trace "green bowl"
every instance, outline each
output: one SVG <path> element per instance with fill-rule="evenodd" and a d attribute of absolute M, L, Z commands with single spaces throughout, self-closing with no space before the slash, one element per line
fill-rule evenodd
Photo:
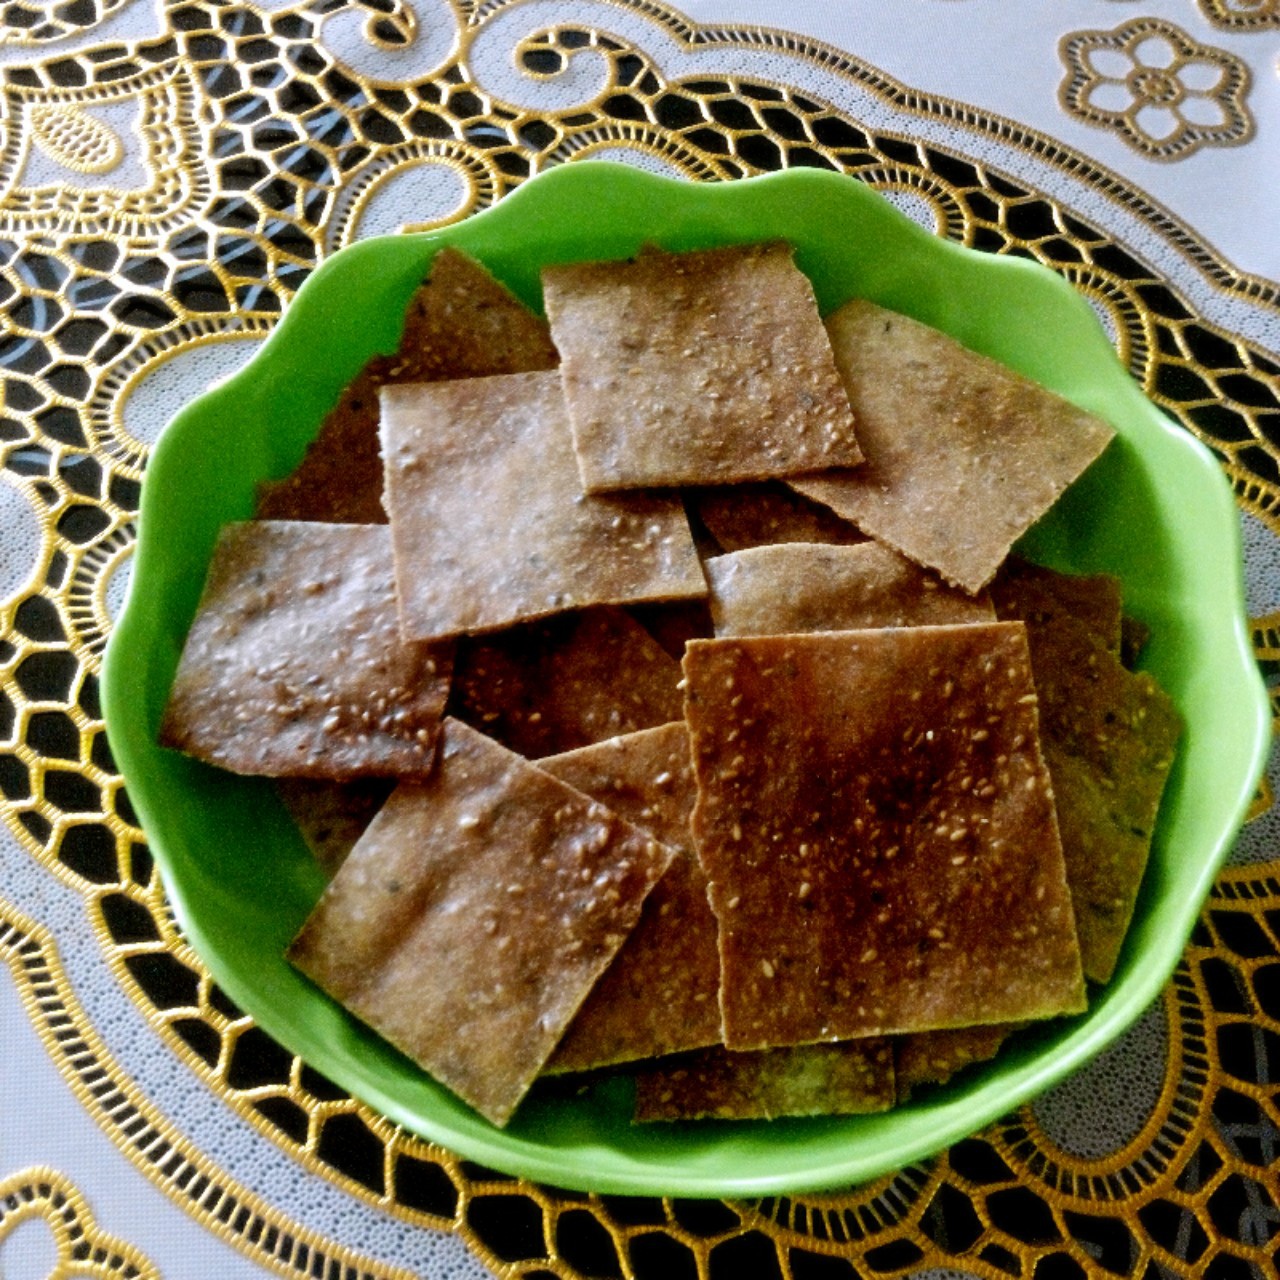
<path fill-rule="evenodd" d="M 1246 633 L 1237 518 L 1231 494 L 1212 455 L 1150 405 L 1122 368 L 1089 305 L 1049 271 L 1024 261 L 979 254 L 932 237 L 852 178 L 805 170 L 723 185 L 690 185 L 603 163 L 579 163 L 540 175 L 487 212 L 437 232 L 364 241 L 330 258 L 308 281 L 269 340 L 244 371 L 184 408 L 161 437 L 146 474 L 131 590 L 106 655 L 103 694 L 110 740 L 183 928 L 221 987 L 280 1043 L 404 1128 L 499 1170 L 571 1188 L 601 1192 L 730 1197 L 834 1188 L 873 1178 L 946 1147 L 1058 1081 L 1099 1052 L 1152 1002 L 1171 973 L 1256 787 L 1269 743 L 1269 708 Z M 936 326 L 1110 420 L 1119 438 L 1022 544 L 1030 557 L 1070 571 L 1108 571 L 1123 580 L 1127 609 L 1151 627 L 1143 662 L 1177 702 L 1188 726 L 1167 791 L 1136 915 L 1113 981 L 1092 994 L 1089 1012 L 1017 1036 L 996 1059 L 890 1113 L 866 1117 L 632 1127 L 628 1085 L 614 1081 L 580 1097 L 530 1098 L 506 1131 L 493 1127 L 331 1001 L 286 963 L 282 953 L 322 890 L 322 876 L 267 781 L 235 777 L 156 746 L 156 731 L 220 525 L 252 515 L 255 483 L 291 470 L 341 389 L 374 353 L 394 350 L 406 301 L 441 245 L 452 244 L 479 259 L 528 303 L 540 305 L 539 269 L 547 263 L 628 256 L 648 242 L 677 250 L 773 238 L 790 240 L 825 312 L 859 295 Z"/>

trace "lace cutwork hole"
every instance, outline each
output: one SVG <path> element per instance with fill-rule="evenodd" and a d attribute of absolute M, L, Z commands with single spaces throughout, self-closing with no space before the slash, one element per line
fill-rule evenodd
<path fill-rule="evenodd" d="M 8 1280 L 44 1280 L 54 1273 L 58 1260 L 57 1243 L 48 1224 L 40 1218 L 29 1218 L 19 1223 L 7 1236 L 0 1236 L 0 1274 Z"/>

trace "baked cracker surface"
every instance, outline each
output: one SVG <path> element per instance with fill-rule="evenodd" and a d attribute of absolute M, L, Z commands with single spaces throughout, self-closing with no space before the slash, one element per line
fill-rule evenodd
<path fill-rule="evenodd" d="M 718 1047 L 683 1055 L 642 1070 L 637 1074 L 635 1118 L 639 1122 L 688 1119 L 773 1119 L 782 1117 L 873 1113 L 891 1108 L 895 1099 L 893 1051 L 886 1040 L 872 1039 L 829 1044 L 816 1044 L 739 1053 Z"/>
<path fill-rule="evenodd" d="M 691 643 L 683 661 L 698 790 L 693 830 L 720 928 L 725 1044 L 746 1049 L 1050 1016 L 1084 1007 L 1083 979 L 1048 778 L 1037 742 L 1036 701 L 1022 625 L 993 624 L 719 639 Z"/>
<path fill-rule="evenodd" d="M 456 720 L 448 720 L 443 735 L 437 770 L 424 780 L 400 784 L 344 863 L 289 950 L 290 960 L 327 992 L 495 1124 L 504 1126 L 583 1001 L 638 919 L 645 898 L 666 869 L 672 852 L 600 805 Z"/>
<path fill-rule="evenodd" d="M 1119 579 L 1107 574 L 1067 574 L 1015 557 L 1008 560 L 992 583 L 991 595 L 998 617 L 1004 620 L 1019 620 L 1037 628 L 1062 623 L 1083 627 L 1092 634 L 1103 648 L 1119 658 L 1122 649 L 1123 615 L 1122 587 Z"/>
<path fill-rule="evenodd" d="M 865 463 L 855 470 L 794 481 L 795 488 L 969 592 L 986 587 L 1015 542 L 1102 451 L 1115 433 L 1108 424 L 998 363 L 969 350 L 941 332 L 864 300 L 853 300 L 826 319 L 836 359 L 858 421 Z"/>
<path fill-rule="evenodd" d="M 574 462 L 559 379 L 555 373 L 531 373 L 426 384 L 383 387 L 381 433 L 402 623 L 404 634 L 423 639 L 483 631 L 594 604 L 704 596 L 706 587 L 682 505 L 676 497 L 650 495 L 584 496 Z"/>
<path fill-rule="evenodd" d="M 896 1096 L 899 1102 L 906 1101 L 912 1092 L 921 1085 L 944 1083 L 959 1071 L 970 1065 L 991 1059 L 1017 1027 L 1011 1025 L 993 1024 L 942 1030 L 926 1031 L 894 1038 L 891 1042 L 894 1054 Z"/>
<path fill-rule="evenodd" d="M 579 611 L 459 642 L 449 707 L 453 714 L 530 759 L 553 755 L 680 718 L 683 708 L 680 664 L 625 610 L 605 606 Z"/>
<path fill-rule="evenodd" d="M 339 398 L 297 468 L 284 478 L 261 485 L 257 518 L 384 524 L 383 471 L 378 441 L 379 387 L 396 382 L 425 382 L 556 368 L 558 357 L 545 320 L 525 306 L 477 262 L 452 247 L 442 248 L 433 259 L 428 277 L 408 303 L 401 340 L 394 354 L 374 356 Z"/>
<path fill-rule="evenodd" d="M 673 255 L 652 249 L 628 260 L 547 267 L 543 271 L 544 298 L 554 340 L 562 356 L 561 369 L 583 486 L 592 492 L 648 486 L 703 485 L 795 474 L 825 467 L 854 465 L 862 460 L 847 396 L 838 377 L 810 283 L 793 263 L 790 245 L 774 242 Z"/>
<path fill-rule="evenodd" d="M 696 795 L 687 728 L 683 720 L 539 761 L 540 767 L 605 805 L 676 852 L 670 867 L 646 902 L 639 922 L 583 1005 L 549 1063 L 548 1072 L 580 1071 L 715 1044 L 720 1040 L 719 967 L 715 920 L 706 898 L 707 881 L 692 847 L 690 821 Z"/>
<path fill-rule="evenodd" d="M 773 634 L 924 625 L 946 625 L 993 621 L 996 615 L 985 592 L 975 598 L 950 586 L 883 544 L 868 540 L 848 547 L 796 542 L 751 548 L 706 561 L 712 617 L 717 635 Z"/>
<path fill-rule="evenodd" d="M 424 773 L 430 768 L 435 740 L 449 686 L 453 646 L 404 642 L 398 626 L 388 530 L 383 526 L 254 521 L 225 526 L 219 537 L 196 618 L 191 627 L 161 725 L 160 742 L 235 772 L 339 779 Z"/>
<path fill-rule="evenodd" d="M 723 552 L 733 552 L 756 546 L 795 542 L 847 545 L 864 541 L 867 537 L 856 526 L 779 481 L 765 481 L 691 490 L 686 495 L 686 501 Z"/>

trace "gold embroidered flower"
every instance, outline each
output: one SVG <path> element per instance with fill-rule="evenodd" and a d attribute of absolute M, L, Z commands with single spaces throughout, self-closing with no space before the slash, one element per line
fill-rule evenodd
<path fill-rule="evenodd" d="M 1199 0 L 1200 6 L 1206 17 L 1217 26 L 1228 27 L 1259 28 L 1270 26 L 1280 26 L 1280 0 Z"/>
<path fill-rule="evenodd" d="M 1089 123 L 1113 128 L 1137 149 L 1156 159 L 1175 159 L 1206 145 L 1238 145 L 1251 139 L 1255 125 L 1243 101 L 1251 80 L 1245 62 L 1221 49 L 1197 44 L 1180 28 L 1156 19 L 1138 19 L 1111 31 L 1081 31 L 1065 36 L 1059 50 L 1068 72 L 1059 94 L 1064 109 Z"/>

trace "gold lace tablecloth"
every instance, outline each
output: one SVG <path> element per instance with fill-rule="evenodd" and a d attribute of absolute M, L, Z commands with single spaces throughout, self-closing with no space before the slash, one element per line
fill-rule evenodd
<path fill-rule="evenodd" d="M 0 9 L 0 357 L 5 395 L 0 427 L 0 788 L 8 834 L 0 833 L 0 946 L 17 998 L 0 1009 L 0 1060 L 20 1020 L 78 1100 L 81 1124 L 99 1129 L 149 1183 L 258 1269 L 327 1278 L 475 1275 L 838 1279 L 854 1276 L 1264 1276 L 1277 1274 L 1280 1032 L 1280 846 L 1268 788 L 1162 999 L 1130 1037 L 1081 1077 L 926 1163 L 845 1193 L 727 1203 L 576 1195 L 505 1178 L 406 1135 L 287 1054 L 222 996 L 177 932 L 106 742 L 96 690 L 100 659 L 128 572 L 141 477 L 156 430 L 174 406 L 248 357 L 317 262 L 360 235 L 462 219 L 547 167 L 594 155 L 715 182 L 801 164 L 854 173 L 941 234 L 985 250 L 1033 257 L 1062 274 L 1094 304 L 1134 376 L 1157 403 L 1217 453 L 1238 497 L 1247 539 L 1257 656 L 1272 673 L 1280 647 L 1280 285 L 1238 271 L 1139 188 L 1040 132 L 904 86 L 837 47 L 758 26 L 698 26 L 657 1 L 311 0 L 295 4 L 171 0 L 137 18 L 139 0 L 11 0 Z M 1108 22 L 1063 31 L 1057 110 L 1143 156 L 1171 162 L 1254 139 L 1253 76 L 1240 56 L 1134 4 L 1092 5 Z M 4 1117 L 23 1107 L 23 1084 L 0 1099 L 0 1272 L 25 1226 L 43 1223 L 56 1277 L 198 1275 L 182 1258 L 156 1258 L 117 1234 L 73 1177 L 3 1145 Z M 1280 34 L 1275 0 L 1187 0 L 1184 9 L 1227 39 Z M 1279 144 L 1258 179 L 1280 185 Z M 246 1152 L 208 1135 L 244 1131 Z"/>

